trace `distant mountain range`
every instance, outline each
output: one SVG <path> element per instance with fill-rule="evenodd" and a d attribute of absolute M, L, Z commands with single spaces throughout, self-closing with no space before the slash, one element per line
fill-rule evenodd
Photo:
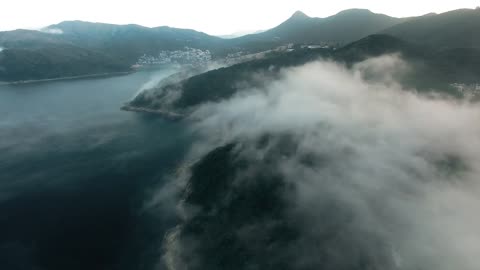
<path fill-rule="evenodd" d="M 211 36 L 194 30 L 173 28 L 164 26 L 162 27 L 149 28 L 137 25 L 118 25 L 77 21 L 68 21 L 49 26 L 47 29 L 61 30 L 62 34 L 60 36 L 65 40 L 83 47 L 108 53 L 128 62 L 132 65 L 142 54 L 156 55 L 161 50 L 175 50 L 180 49 L 186 46 L 201 49 L 207 49 L 216 50 L 224 46 L 224 40 L 218 37 Z"/>
<path fill-rule="evenodd" d="M 396 18 L 374 13 L 364 9 L 349 9 L 327 18 L 312 18 L 299 11 L 294 13 L 290 18 L 276 27 L 263 32 L 230 39 L 224 39 L 192 30 L 167 27 L 150 28 L 137 25 L 118 25 L 77 21 L 68 21 L 46 27 L 42 31 L 20 30 L 0 32 L 0 45 L 3 49 L 0 53 L 0 81 L 12 81 L 53 78 L 123 71 L 129 71 L 131 66 L 144 54 L 156 56 L 162 50 L 174 50 L 190 47 L 211 51 L 214 57 L 221 58 L 232 52 L 257 52 L 288 44 L 329 45 L 339 47 L 372 34 L 383 33 L 408 41 L 437 49 L 458 48 L 480 48 L 480 37 L 477 33 L 480 26 L 480 10 L 465 9 L 439 14 L 428 14 L 424 16 L 412 18 Z"/>
<path fill-rule="evenodd" d="M 236 42 L 246 47 L 254 46 L 254 44 L 265 44 L 269 46 L 288 43 L 305 43 L 310 44 L 325 43 L 336 43 L 345 44 L 359 39 L 368 35 L 373 34 L 405 21 L 409 19 L 395 18 L 380 14 L 376 14 L 364 9 L 350 9 L 326 18 L 312 18 L 300 11 L 295 12 L 289 19 L 276 27 L 259 34 L 249 35 L 235 39 Z"/>

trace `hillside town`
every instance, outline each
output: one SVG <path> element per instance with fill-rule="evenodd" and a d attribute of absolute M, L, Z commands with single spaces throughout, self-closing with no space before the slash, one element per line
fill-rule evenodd
<path fill-rule="evenodd" d="M 208 64 L 212 60 L 212 56 L 210 51 L 187 47 L 182 50 L 166 51 L 161 51 L 157 56 L 147 55 L 145 54 L 139 58 L 136 64 L 137 67 L 158 65 L 173 64 L 186 64 L 196 66 L 202 66 Z"/>
<path fill-rule="evenodd" d="M 189 47 L 185 47 L 181 50 L 177 50 L 171 51 L 163 50 L 156 56 L 144 54 L 139 58 L 133 67 L 136 68 L 170 64 L 177 64 L 197 66 L 204 66 L 211 63 L 213 57 L 209 50 L 203 50 Z M 316 49 L 321 48 L 328 49 L 335 48 L 330 42 L 324 42 L 320 44 L 308 45 L 297 45 L 290 43 L 268 50 L 260 52 L 252 53 L 241 51 L 230 53 L 224 58 L 220 60 L 216 60 L 225 64 L 230 65 L 251 60 L 264 58 L 268 53 L 275 52 L 290 52 L 296 49 L 294 47 L 305 49 Z"/>

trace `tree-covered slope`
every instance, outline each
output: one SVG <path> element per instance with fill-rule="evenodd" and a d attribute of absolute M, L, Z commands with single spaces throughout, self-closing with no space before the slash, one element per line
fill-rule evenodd
<path fill-rule="evenodd" d="M 432 55 L 433 53 L 455 48 L 457 53 L 450 53 L 450 57 L 464 55 L 463 59 L 470 63 L 472 60 L 467 58 L 476 54 L 471 51 L 459 51 L 463 48 L 480 48 L 480 37 L 477 33 L 480 25 L 480 9 L 469 9 L 457 10 L 436 15 L 429 15 L 413 18 L 395 18 L 361 9 L 351 9 L 326 18 L 312 18 L 299 11 L 290 18 L 276 27 L 261 33 L 249 35 L 233 39 L 223 39 L 192 30 L 167 27 L 150 28 L 137 25 L 118 25 L 77 21 L 68 21 L 49 26 L 41 31 L 18 30 L 0 33 L 1 60 L 0 65 L 1 79 L 7 81 L 37 79 L 90 74 L 94 72 L 112 72 L 120 70 L 126 71 L 144 54 L 156 56 L 163 50 L 177 50 L 189 47 L 211 51 L 214 57 L 222 58 L 231 52 L 256 52 L 269 50 L 278 46 L 292 43 L 299 44 L 333 45 L 337 47 L 373 34 L 380 33 L 391 35 L 407 42 L 428 47 L 419 49 L 433 57 L 446 58 L 446 54 Z M 346 47 L 335 54 L 348 60 L 361 57 L 362 44 L 356 42 L 354 46 Z M 404 48 L 395 48 L 402 44 L 386 44 L 385 40 L 365 43 L 369 50 L 379 49 L 381 52 L 384 46 L 386 51 L 399 50 L 405 53 Z M 452 65 L 446 61 L 438 60 L 445 73 L 450 70 Z M 241 65 L 231 70 L 242 69 Z"/>
<path fill-rule="evenodd" d="M 136 25 L 118 25 L 77 21 L 67 21 L 56 25 L 52 25 L 40 31 L 20 30 L 0 32 L 0 46 L 2 50 L 0 54 L 0 81 L 34 80 L 123 71 L 130 71 L 130 67 L 144 54 L 157 56 L 160 51 L 167 50 L 180 50 L 187 47 L 216 50 L 222 46 L 223 39 L 192 30 L 166 27 L 149 28 Z"/>
<path fill-rule="evenodd" d="M 375 33 L 407 20 L 406 19 L 396 18 L 381 14 L 376 14 L 368 10 L 362 9 L 350 9 L 326 18 L 312 18 L 299 11 L 295 13 L 287 20 L 276 27 L 261 33 L 249 35 L 232 40 L 232 43 L 245 47 L 262 45 L 267 46 L 289 43 L 302 44 L 319 44 L 323 43 L 336 44 L 345 44 Z"/>
<path fill-rule="evenodd" d="M 130 102 L 128 106 L 163 111 L 172 111 L 179 114 L 186 114 L 196 106 L 206 102 L 215 102 L 229 97 L 241 90 L 261 86 L 278 77 L 280 69 L 294 66 L 298 66 L 321 58 L 351 66 L 366 59 L 387 54 L 399 54 L 410 66 L 409 72 L 405 73 L 401 79 L 406 86 L 422 91 L 429 91 L 433 89 L 449 92 L 451 83 L 471 83 L 480 82 L 480 64 L 479 60 L 480 50 L 472 49 L 457 49 L 437 52 L 427 47 L 419 46 L 388 35 L 372 35 L 336 50 L 324 49 L 298 49 L 292 52 L 278 53 L 273 53 L 264 59 L 251 61 L 207 72 L 185 79 L 160 85 L 156 88 L 142 92 Z"/>
<path fill-rule="evenodd" d="M 5 49 L 0 52 L 0 81 L 14 81 L 35 80 L 56 78 L 74 76 L 78 76 L 130 71 L 130 65 L 119 61 L 111 57 L 101 53 L 69 45 L 57 45 L 31 49 L 22 48 L 16 49 Z"/>
<path fill-rule="evenodd" d="M 222 46 L 224 40 L 207 34 L 188 29 L 182 29 L 167 27 L 166 26 L 160 27 L 150 28 L 137 25 L 119 25 L 78 21 L 66 21 L 58 24 L 49 26 L 48 29 L 57 29 L 61 31 L 62 40 L 63 39 L 80 46 L 100 51 L 121 59 L 127 61 L 132 64 L 141 56 L 145 54 L 150 55 L 156 55 L 163 50 L 177 50 L 186 47 L 215 50 Z"/>
<path fill-rule="evenodd" d="M 480 9 L 464 9 L 456 10 L 440 14 L 430 14 L 420 17 L 415 18 L 382 31 L 384 33 L 415 43 L 427 45 L 438 50 L 448 48 L 480 48 L 480 37 L 479 33 L 480 25 Z"/>
<path fill-rule="evenodd" d="M 300 49 L 289 53 L 272 53 L 264 59 L 250 61 L 210 71 L 178 81 L 165 84 L 161 83 L 158 87 L 143 92 L 136 96 L 128 105 L 134 107 L 140 107 L 153 109 L 175 111 L 180 114 L 186 113 L 190 109 L 204 102 L 211 101 L 217 101 L 231 96 L 240 89 L 251 87 L 260 86 L 268 82 L 276 77 L 280 68 L 295 66 L 301 65 L 319 58 L 320 57 L 330 57 L 331 50 L 321 49 L 312 50 L 308 49 Z M 178 98 L 171 101 L 168 97 L 179 90 L 181 93 Z M 168 102 L 162 102 L 162 100 L 168 100 Z M 258 77 L 253 76 L 255 73 Z"/>

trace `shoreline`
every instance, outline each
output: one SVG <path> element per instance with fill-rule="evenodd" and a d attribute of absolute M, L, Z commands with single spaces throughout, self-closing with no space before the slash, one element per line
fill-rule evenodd
<path fill-rule="evenodd" d="M 133 106 L 126 104 L 119 108 L 124 111 L 134 112 L 141 113 L 145 113 L 149 114 L 158 115 L 165 118 L 169 120 L 177 120 L 177 121 L 182 119 L 186 116 L 185 115 L 173 112 L 167 111 L 157 110 Z"/>
<path fill-rule="evenodd" d="M 102 73 L 85 75 L 73 76 L 62 77 L 56 78 L 46 79 L 32 80 L 18 81 L 8 82 L 0 81 L 0 86 L 9 85 L 18 85 L 29 84 L 47 82 L 61 81 L 68 80 L 83 79 L 94 78 L 115 76 L 119 76 L 131 74 L 137 72 L 135 69 L 131 71 L 118 72 Z"/>

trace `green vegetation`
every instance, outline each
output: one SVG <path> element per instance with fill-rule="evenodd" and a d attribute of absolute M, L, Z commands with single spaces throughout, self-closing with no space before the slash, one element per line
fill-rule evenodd
<path fill-rule="evenodd" d="M 149 28 L 136 25 L 117 25 L 72 21 L 50 26 L 47 29 L 52 29 L 62 34 L 49 34 L 38 31 L 20 30 L 5 32 L 0 32 L 0 46 L 5 49 L 0 53 L 0 81 L 15 81 L 45 79 L 94 74 L 131 71 L 130 67 L 135 64 L 139 57 L 145 54 L 156 55 L 163 50 L 175 50 L 186 46 L 204 49 L 215 49 L 223 39 L 191 30 L 179 29 L 165 27 Z"/>
<path fill-rule="evenodd" d="M 278 69 L 293 66 L 298 66 L 314 60 L 321 56 L 328 57 L 330 50 L 319 49 L 314 51 L 307 49 L 301 49 L 290 53 L 274 53 L 265 59 L 251 61 L 225 68 L 210 71 L 190 78 L 182 83 L 183 95 L 176 101 L 175 105 L 179 107 L 188 107 L 197 105 L 206 101 L 217 101 L 231 96 L 240 88 L 259 86 L 269 81 L 278 75 Z M 259 80 L 251 77 L 252 73 L 262 74 L 263 78 Z"/>
<path fill-rule="evenodd" d="M 169 83 L 139 94 L 130 104 L 131 106 L 162 110 L 168 110 L 181 114 L 186 114 L 197 105 L 207 102 L 216 101 L 230 97 L 237 92 L 247 88 L 260 87 L 279 76 L 279 70 L 286 67 L 299 66 L 311 61 L 321 58 L 343 63 L 349 66 L 371 57 L 394 53 L 400 53 L 404 59 L 410 63 L 413 69 L 400 78 L 405 85 L 421 91 L 429 91 L 433 89 L 457 96 L 459 91 L 454 91 L 449 84 L 456 83 L 474 83 L 480 81 L 480 50 L 474 49 L 457 49 L 438 52 L 427 47 L 418 46 L 387 35 L 372 35 L 337 50 L 325 49 L 303 49 L 299 48 L 291 52 L 273 53 L 265 58 L 211 71 L 178 81 Z M 167 91 L 181 91 L 180 97 L 171 103 L 167 104 L 160 102 Z M 258 81 L 252 74 L 261 74 L 262 78 Z"/>
<path fill-rule="evenodd" d="M 304 235 L 303 229 L 309 221 L 292 213 L 293 207 L 287 199 L 300 195 L 302 175 L 289 179 L 277 166 L 281 160 L 289 159 L 299 154 L 297 150 L 298 145 L 293 138 L 287 139 L 279 133 L 252 140 L 230 143 L 212 150 L 191 167 L 191 174 L 183 193 L 182 205 L 188 214 L 183 217 L 181 225 L 176 228 L 174 241 L 176 245 L 189 248 L 170 249 L 178 263 L 190 269 L 232 270 L 249 269 L 317 269 L 318 264 L 326 267 L 323 269 L 375 269 L 380 261 L 382 265 L 393 266 L 390 249 L 386 248 L 389 243 L 370 234 L 362 234 L 362 238 L 370 245 L 374 242 L 375 255 L 359 240 L 352 244 L 356 230 L 352 230 L 352 209 L 339 198 L 331 197 L 328 192 L 318 194 L 319 198 L 328 198 L 315 205 L 315 213 L 321 215 L 322 230 L 316 233 L 312 241 Z M 304 261 L 299 265 L 298 254 L 305 252 L 315 254 L 315 260 Z M 342 258 L 337 261 L 332 259 L 332 247 L 341 247 Z M 311 156 L 307 158 L 312 162 L 324 162 L 325 157 Z M 251 151 L 261 151 L 262 158 L 252 158 Z M 319 173 L 317 181 L 327 184 L 328 180 Z M 345 261 L 344 257 L 353 258 Z M 308 252 L 304 249 L 308 245 Z"/>
<path fill-rule="evenodd" d="M 308 44 L 335 47 L 355 41 L 367 36 L 379 33 L 387 34 L 413 44 L 425 46 L 429 50 L 421 49 L 420 54 L 430 54 L 430 62 L 443 66 L 438 74 L 446 74 L 451 79 L 462 77 L 461 72 L 462 68 L 453 73 L 449 63 L 442 60 L 449 55 L 461 62 L 477 55 L 475 50 L 468 51 L 461 48 L 476 49 L 480 48 L 480 35 L 477 34 L 480 23 L 480 9 L 466 9 L 412 18 L 395 18 L 361 9 L 350 9 L 326 18 L 311 18 L 298 11 L 290 18 L 276 27 L 264 32 L 231 39 L 223 39 L 192 30 L 166 27 L 149 28 L 136 25 L 118 25 L 77 21 L 68 21 L 47 27 L 55 35 L 38 31 L 18 30 L 0 33 L 0 46 L 5 49 L 0 55 L 0 80 L 7 81 L 41 79 L 109 72 L 126 71 L 144 54 L 156 56 L 162 50 L 176 50 L 188 47 L 211 51 L 214 58 L 221 58 L 232 52 L 258 52 L 289 44 Z M 363 40 L 365 45 L 357 43 L 345 47 L 343 55 L 336 53 L 337 57 L 349 61 L 356 61 L 363 57 L 358 51 L 364 50 L 366 45 L 372 53 L 381 52 L 385 49 L 401 51 L 403 53 L 419 53 L 408 51 L 404 43 L 386 39 L 373 41 Z M 229 76 L 249 66 L 248 65 L 235 67 L 219 76 Z M 471 69 L 477 64 L 472 62 L 465 74 L 467 79 L 477 76 Z M 207 75 L 223 86 L 222 79 L 215 79 L 216 73 Z M 193 104 L 190 97 L 186 97 L 182 105 Z M 289 56 L 282 56 L 287 66 Z M 231 92 L 232 88 L 226 87 L 224 92 Z M 250 65 L 267 65 L 267 62 Z M 267 61 L 276 61 L 271 58 Z"/>
<path fill-rule="evenodd" d="M 0 81 L 11 81 L 34 80 L 87 75 L 130 71 L 129 65 L 118 61 L 111 57 L 104 54 L 72 46 L 65 46 L 61 46 L 33 49 L 9 49 L 3 50 L 0 54 Z"/>
<path fill-rule="evenodd" d="M 288 269 L 288 265 L 295 262 L 290 256 L 273 257 L 298 237 L 299 232 L 293 225 L 294 221 L 288 221 L 285 217 L 286 202 L 282 195 L 288 190 L 289 186 L 277 172 L 256 166 L 236 153 L 235 148 L 239 146 L 233 143 L 213 150 L 192 167 L 192 175 L 183 195 L 185 206 L 197 209 L 179 228 L 178 241 L 197 241 L 203 245 L 195 250 L 195 258 L 199 260 L 193 263 L 191 259 L 192 254 L 178 254 L 183 261 L 182 265 L 187 265 L 192 269 L 244 269 L 253 264 L 258 265 L 259 269 Z M 264 229 L 256 239 L 245 239 L 246 235 L 238 232 L 243 229 L 254 224 Z M 236 182 L 241 172 L 246 172 L 240 183 Z M 267 263 L 265 258 L 270 258 Z"/>
<path fill-rule="evenodd" d="M 381 32 L 415 43 L 427 45 L 434 49 L 439 50 L 450 48 L 480 48 L 480 35 L 477 33 L 480 26 L 480 9 L 461 9 L 439 14 L 430 14 L 409 20 L 409 21 L 396 25 Z"/>
<path fill-rule="evenodd" d="M 79 46 L 99 51 L 127 62 L 131 65 L 137 61 L 139 57 L 145 54 L 150 55 L 156 55 L 163 50 L 176 50 L 184 48 L 186 46 L 201 49 L 209 49 L 214 50 L 219 47 L 224 40 L 223 39 L 192 30 L 167 27 L 162 27 L 150 28 L 137 25 L 118 25 L 77 21 L 68 21 L 55 25 L 50 26 L 47 28 L 62 30 L 61 38 Z"/>
<path fill-rule="evenodd" d="M 406 19 L 395 18 L 380 14 L 375 14 L 368 10 L 360 9 L 350 9 L 326 18 L 312 18 L 299 11 L 286 21 L 274 28 L 259 34 L 249 35 L 231 40 L 234 45 L 242 47 L 254 48 L 263 46 L 268 47 L 276 46 L 288 43 L 303 44 L 346 44 L 366 36 L 373 34 L 397 24 L 405 21 Z"/>
<path fill-rule="evenodd" d="M 207 101 L 217 101 L 231 96 L 240 89 L 249 87 L 260 86 L 279 75 L 278 71 L 282 68 L 301 65 L 319 58 L 320 57 L 329 57 L 332 51 L 327 49 L 299 49 L 289 53 L 272 53 L 264 59 L 255 60 L 235 65 L 210 71 L 176 82 L 162 85 L 155 89 L 141 93 L 134 100 L 130 102 L 130 105 L 136 107 L 147 107 L 153 109 L 161 109 L 178 111 L 176 113 L 186 113 L 188 109 Z M 159 103 L 158 100 L 164 98 L 164 94 L 170 90 L 181 90 L 183 94 L 172 104 Z M 251 77 L 253 73 L 258 74 L 262 74 L 263 77 L 259 80 Z"/>

